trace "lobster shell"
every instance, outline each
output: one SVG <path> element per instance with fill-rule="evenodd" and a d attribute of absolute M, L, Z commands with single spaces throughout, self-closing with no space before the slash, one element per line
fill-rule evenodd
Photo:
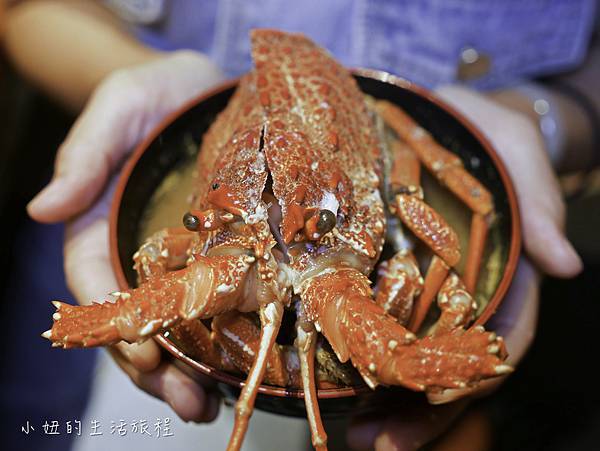
<path fill-rule="evenodd" d="M 484 168 L 478 171 L 482 179 L 493 186 L 498 211 L 503 214 L 503 235 L 509 244 L 502 278 L 485 309 L 478 317 L 472 326 L 484 324 L 497 309 L 509 286 L 515 272 L 521 244 L 520 218 L 514 189 L 507 172 L 493 148 L 481 132 L 459 113 L 424 89 L 402 79 L 383 72 L 371 70 L 354 71 L 364 90 L 375 97 L 384 98 L 400 104 L 423 123 L 436 123 L 435 127 L 427 127 L 441 141 L 463 143 L 455 148 L 476 149 L 468 157 L 475 156 L 482 160 Z M 168 168 L 162 173 L 150 172 L 149 168 L 167 153 L 167 146 L 159 144 L 166 138 L 174 143 L 182 133 L 186 122 L 189 128 L 196 127 L 224 107 L 233 88 L 240 80 L 234 80 L 225 83 L 189 102 L 166 118 L 135 150 L 124 169 L 115 191 L 110 218 L 111 261 L 121 289 L 133 286 L 135 278 L 131 273 L 126 274 L 124 268 L 129 268 L 130 256 L 137 245 L 132 234 L 137 228 L 144 204 Z M 341 414 L 360 405 L 364 409 L 374 408 L 374 402 L 368 401 L 378 397 L 378 391 L 374 392 L 364 385 L 358 386 L 318 390 L 320 408 L 324 415 Z M 303 391 L 260 385 L 256 407 L 287 415 L 304 416 Z M 167 336 L 159 335 L 153 338 L 178 359 L 198 371 L 219 381 L 221 390 L 232 399 L 236 399 L 244 380 L 235 376 L 215 369 L 186 355 Z M 176 161 L 177 155 L 169 155 L 170 166 Z M 140 180 L 149 176 L 154 179 L 140 185 Z M 201 117 L 201 121 L 189 119 L 195 115 Z M 493 172 L 493 177 L 484 175 Z M 463 155 L 465 162 L 470 160 Z"/>

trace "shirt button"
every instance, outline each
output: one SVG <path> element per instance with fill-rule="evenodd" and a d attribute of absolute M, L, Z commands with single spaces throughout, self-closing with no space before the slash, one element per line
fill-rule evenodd
<path fill-rule="evenodd" d="M 457 71 L 457 79 L 463 81 L 468 81 L 480 78 L 489 73 L 491 61 L 488 55 L 472 47 L 466 47 L 461 50 Z"/>

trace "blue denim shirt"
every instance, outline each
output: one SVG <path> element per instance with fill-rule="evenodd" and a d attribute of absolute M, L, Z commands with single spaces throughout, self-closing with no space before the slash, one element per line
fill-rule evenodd
<path fill-rule="evenodd" d="M 347 66 L 382 69 L 429 87 L 456 81 L 464 48 L 473 48 L 487 60 L 485 71 L 467 81 L 475 87 L 484 88 L 502 86 L 527 78 L 554 73 L 574 67 L 584 58 L 595 20 L 596 0 L 306 0 L 296 1 L 279 0 L 106 0 L 132 23 L 139 38 L 148 44 L 163 49 L 192 48 L 208 54 L 230 76 L 238 75 L 251 69 L 248 31 L 256 26 L 302 32 L 327 48 Z"/>

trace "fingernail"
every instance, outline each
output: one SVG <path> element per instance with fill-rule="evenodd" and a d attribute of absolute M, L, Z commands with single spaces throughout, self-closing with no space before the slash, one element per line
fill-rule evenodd
<path fill-rule="evenodd" d="M 118 347 L 118 349 L 125 358 L 130 362 L 131 362 L 131 354 L 129 346 L 125 343 L 121 343 Z"/>
<path fill-rule="evenodd" d="M 376 438 L 382 426 L 382 421 L 360 421 L 350 426 L 347 431 L 346 438 L 347 443 L 351 448 L 356 450 L 371 449 Z"/>
<path fill-rule="evenodd" d="M 149 372 L 157 368 L 161 361 L 160 352 L 156 347 L 152 340 L 141 343 L 135 343 L 127 345 L 126 347 L 129 353 L 128 356 L 132 364 L 141 372 Z"/>
<path fill-rule="evenodd" d="M 408 438 L 401 443 L 396 440 L 392 439 L 391 434 L 387 432 L 383 432 L 376 438 L 375 442 L 374 447 L 376 451 L 416 451 L 422 447 L 424 443 L 418 440 L 413 439 L 413 442 L 408 442 Z"/>
<path fill-rule="evenodd" d="M 387 432 L 383 432 L 377 436 L 376 441 L 375 439 L 374 447 L 376 451 L 398 451 L 401 449 L 396 443 L 392 442 L 391 438 Z M 406 447 L 402 449 L 408 451 L 417 450 L 417 447 L 412 448 Z"/>
<path fill-rule="evenodd" d="M 447 389 L 440 393 L 428 393 L 427 396 L 429 402 L 433 405 L 440 405 L 449 403 L 461 398 L 468 394 L 470 390 L 468 389 Z"/>
<path fill-rule="evenodd" d="M 174 379 L 170 378 L 164 384 L 164 393 L 165 401 L 175 410 L 177 410 L 178 405 L 181 401 L 180 397 L 180 393 L 186 389 L 186 387 L 178 381 Z"/>
<path fill-rule="evenodd" d="M 201 414 L 204 407 L 202 400 L 198 400 L 203 396 L 199 393 L 199 389 L 192 384 L 189 384 L 172 377 L 164 383 L 164 392 L 165 400 L 181 418 L 186 423 L 196 418 Z"/>
<path fill-rule="evenodd" d="M 382 427 L 382 421 L 363 421 L 359 420 L 348 429 L 346 438 L 347 442 L 352 449 L 360 450 L 367 449 L 372 449 L 374 442 Z"/>
<path fill-rule="evenodd" d="M 37 213 L 37 210 L 46 208 L 59 200 L 63 196 L 61 192 L 65 182 L 63 178 L 54 179 L 27 204 L 27 211 L 31 214 Z"/>
<path fill-rule="evenodd" d="M 211 394 L 207 396 L 207 400 L 205 408 L 202 417 L 201 422 L 211 422 L 217 417 L 220 406 L 221 400 L 219 396 L 215 394 Z"/>
<path fill-rule="evenodd" d="M 561 253 L 563 254 L 561 258 L 562 264 L 566 268 L 570 269 L 574 275 L 580 273 L 583 268 L 583 263 L 580 257 L 572 245 L 567 239 L 563 237 L 561 241 Z"/>

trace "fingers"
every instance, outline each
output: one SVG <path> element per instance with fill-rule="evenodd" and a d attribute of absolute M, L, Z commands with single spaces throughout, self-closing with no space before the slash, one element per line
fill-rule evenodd
<path fill-rule="evenodd" d="M 114 347 L 121 355 L 128 362 L 137 370 L 143 373 L 149 372 L 156 369 L 161 362 L 161 352 L 157 344 L 152 340 L 148 340 L 140 344 L 135 343 L 131 344 L 123 342 L 117 343 Z"/>
<path fill-rule="evenodd" d="M 504 338 L 509 355 L 507 361 L 511 365 L 516 366 L 525 355 L 533 341 L 537 326 L 539 304 L 540 274 L 532 265 L 527 258 L 521 257 L 512 284 L 506 296 L 495 315 L 489 321 L 488 326 Z"/>
<path fill-rule="evenodd" d="M 163 359 L 158 345 L 152 339 L 140 344 L 129 344 L 122 342 L 108 349 L 117 363 L 129 376 L 135 384 L 150 394 L 166 401 L 184 421 L 212 421 L 218 414 L 220 399 L 216 394 L 210 394 L 193 378 Z M 105 300 L 108 294 L 119 288 L 110 264 L 109 255 L 107 209 L 112 190 L 108 188 L 92 209 L 68 224 L 64 251 L 65 259 L 65 271 L 69 288 L 83 305 L 94 299 Z"/>
<path fill-rule="evenodd" d="M 137 386 L 150 394 L 163 400 L 168 403 L 184 421 L 211 421 L 217 416 L 221 398 L 216 393 L 207 393 L 199 381 L 191 374 L 163 361 L 159 346 L 152 340 L 148 340 L 140 344 L 131 344 L 120 342 L 112 347 L 111 354 L 117 363 L 130 377 Z M 182 391 L 181 385 L 185 386 Z"/>
<path fill-rule="evenodd" d="M 542 271 L 552 276 L 568 278 L 573 277 L 580 273 L 583 268 L 583 264 L 579 256 L 564 234 L 564 207 L 561 200 L 560 207 L 549 207 L 535 202 L 543 194 L 537 193 L 538 195 L 524 197 L 522 210 L 529 213 L 522 213 L 522 218 L 524 233 L 524 242 L 527 252 Z"/>
<path fill-rule="evenodd" d="M 148 393 L 168 403 L 175 412 L 183 421 L 206 422 L 213 421 L 218 414 L 220 406 L 220 397 L 215 393 L 209 393 L 200 385 L 173 365 L 166 362 L 163 362 L 152 370 L 145 372 L 139 369 L 128 359 L 123 356 L 120 351 L 121 347 L 114 347 L 109 351 L 118 365 L 131 379 L 133 383 Z"/>
<path fill-rule="evenodd" d="M 385 418 L 377 414 L 375 415 L 362 416 L 353 418 L 346 433 L 346 441 L 350 448 L 359 451 L 373 449 L 374 443 L 384 424 Z"/>
<path fill-rule="evenodd" d="M 528 253 L 541 270 L 556 277 L 572 277 L 582 270 L 581 260 L 564 234 L 565 214 L 565 207 L 556 178 L 553 173 L 549 160 L 542 145 L 538 131 L 528 126 L 523 126 L 520 133 L 523 144 L 532 143 L 527 147 L 514 143 L 514 149 L 519 152 L 500 152 L 514 181 L 520 206 L 522 221 L 524 244 Z"/>
<path fill-rule="evenodd" d="M 28 211 L 31 217 L 41 222 L 55 222 L 67 220 L 87 209 L 102 192 L 109 176 L 133 147 L 168 113 L 216 82 L 221 78 L 220 72 L 202 55 L 189 51 L 180 51 L 139 66 L 114 72 L 99 85 L 58 151 L 53 180 L 28 204 Z"/>
<path fill-rule="evenodd" d="M 65 273 L 69 289 L 75 296 L 80 304 L 88 304 L 93 300 L 103 300 L 108 298 L 108 294 L 118 289 L 118 284 L 111 266 L 109 251 L 109 228 L 107 216 L 112 189 L 108 188 L 93 208 L 73 221 L 67 224 L 65 235 L 64 254 Z"/>
<path fill-rule="evenodd" d="M 347 436 L 347 443 L 357 450 L 370 449 L 374 448 L 378 451 L 390 450 L 409 451 L 417 450 L 423 445 L 432 441 L 448 428 L 450 424 L 454 421 L 467 405 L 466 400 L 448 405 L 438 406 L 420 405 L 389 416 L 383 420 L 371 417 L 354 420 L 349 429 Z"/>
<path fill-rule="evenodd" d="M 42 222 L 55 222 L 68 219 L 88 208 L 102 191 L 110 174 L 139 137 L 143 119 L 136 112 L 140 109 L 137 91 L 139 87 L 129 87 L 125 77 L 114 76 L 102 84 L 96 91 L 75 123 L 64 142 L 59 148 L 55 165 L 55 172 L 51 183 L 34 198 L 28 206 L 28 211 L 32 218 Z"/>
<path fill-rule="evenodd" d="M 544 148 L 544 144 L 539 131 L 532 122 L 520 114 L 501 106 L 479 94 L 466 89 L 453 86 L 445 86 L 438 90 L 439 95 L 466 116 L 486 134 L 498 152 L 513 180 L 521 212 L 525 248 L 534 262 L 543 271 L 556 277 L 572 277 L 582 270 L 582 261 L 564 235 L 565 208 L 557 181 Z"/>

